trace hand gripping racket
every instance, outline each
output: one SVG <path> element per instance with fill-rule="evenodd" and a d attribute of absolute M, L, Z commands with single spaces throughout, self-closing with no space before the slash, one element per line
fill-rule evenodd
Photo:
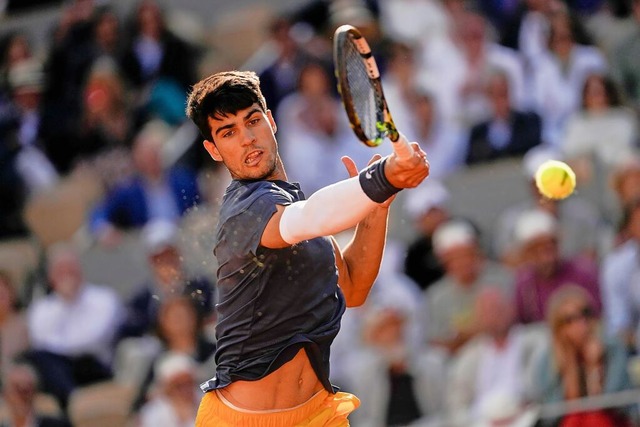
<path fill-rule="evenodd" d="M 368 146 L 372 147 L 379 146 L 383 141 L 385 137 L 389 137 L 396 155 L 400 158 L 410 158 L 413 154 L 413 149 L 403 135 L 399 133 L 395 126 L 384 96 L 378 67 L 366 40 L 356 28 L 350 25 L 342 25 L 335 30 L 334 37 L 334 44 L 333 48 L 335 71 L 339 91 L 351 126 L 358 139 Z"/>

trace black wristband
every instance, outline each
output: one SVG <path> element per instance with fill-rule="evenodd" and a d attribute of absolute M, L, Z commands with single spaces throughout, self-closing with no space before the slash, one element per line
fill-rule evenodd
<path fill-rule="evenodd" d="M 401 189 L 394 187 L 388 180 L 384 172 L 384 166 L 387 158 L 383 159 L 375 162 L 360 172 L 359 177 L 360 184 L 365 194 L 373 201 L 377 203 L 382 203 L 401 190 Z"/>

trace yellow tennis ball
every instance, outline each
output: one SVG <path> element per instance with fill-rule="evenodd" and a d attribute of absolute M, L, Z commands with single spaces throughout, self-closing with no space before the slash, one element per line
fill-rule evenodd
<path fill-rule="evenodd" d="M 567 197 L 574 191 L 576 184 L 576 177 L 574 171 L 566 163 L 555 160 L 548 160 L 541 165 L 537 170 L 535 176 L 535 180 L 537 187 L 541 194 L 550 199 L 563 199 Z"/>

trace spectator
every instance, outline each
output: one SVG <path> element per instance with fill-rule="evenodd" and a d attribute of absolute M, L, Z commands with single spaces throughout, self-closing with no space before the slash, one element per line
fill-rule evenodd
<path fill-rule="evenodd" d="M 51 188 L 57 182 L 58 174 L 47 155 L 49 152 L 48 141 L 44 135 L 42 103 L 42 90 L 45 77 L 40 63 L 34 59 L 20 61 L 9 69 L 8 81 L 11 95 L 11 104 L 8 113 L 0 118 L 0 142 L 5 146 L 7 151 L 15 153 L 13 166 L 26 186 L 29 193 L 33 193 Z"/>
<path fill-rule="evenodd" d="M 0 94 L 9 89 L 8 74 L 10 69 L 17 63 L 31 59 L 33 56 L 30 42 L 27 33 L 17 32 L 5 35 L 0 43 Z"/>
<path fill-rule="evenodd" d="M 358 335 L 352 338 L 348 350 L 342 356 L 349 387 L 362 398 L 362 403 L 357 412 L 353 414 L 353 424 L 366 427 L 406 425 L 419 419 L 425 421 L 441 414 L 441 390 L 445 383 L 442 367 L 421 340 L 418 344 L 411 336 L 416 322 L 415 297 L 409 288 L 400 291 L 405 285 L 398 276 L 387 276 L 376 282 L 376 292 L 359 313 L 362 321 Z M 355 341 L 359 344 L 356 348 L 352 347 Z M 376 371 L 379 375 L 370 375 Z"/>
<path fill-rule="evenodd" d="M 26 317 L 20 306 L 15 287 L 8 273 L 4 271 L 0 270 L 0 374 L 3 375 L 9 371 L 9 368 L 15 359 L 29 349 L 30 343 Z"/>
<path fill-rule="evenodd" d="M 76 147 L 70 155 L 71 158 L 84 159 L 96 159 L 115 149 L 124 149 L 133 135 L 132 111 L 129 107 L 131 102 L 126 93 L 125 87 L 117 71 L 111 62 L 103 61 L 95 64 L 87 77 L 83 92 L 83 112 L 79 121 L 76 134 Z"/>
<path fill-rule="evenodd" d="M 611 181 L 611 186 L 614 190 L 616 199 L 621 213 L 627 213 L 627 207 L 632 205 L 636 200 L 640 199 L 640 156 L 633 154 L 616 167 L 612 172 Z M 619 222 L 621 223 L 614 241 L 614 247 L 624 243 L 628 238 L 626 227 L 627 219 L 622 217 Z"/>
<path fill-rule="evenodd" d="M 195 425 L 195 416 L 199 403 L 199 397 L 197 393 L 197 384 L 196 367 L 194 361 L 187 355 L 175 352 L 169 352 L 156 363 L 157 381 L 154 397 L 141 408 L 139 423 L 140 427 L 186 427 Z"/>
<path fill-rule="evenodd" d="M 443 276 L 444 272 L 441 264 L 434 251 L 433 242 L 433 234 L 438 227 L 449 219 L 449 213 L 446 205 L 449 198 L 448 190 L 442 184 L 437 181 L 430 180 L 422 185 L 421 188 L 407 194 L 404 205 L 407 215 L 413 220 L 418 236 L 408 247 L 404 265 L 404 272 L 424 291 Z"/>
<path fill-rule="evenodd" d="M 132 153 L 135 170 L 133 177 L 110 192 L 94 211 L 91 220 L 91 230 L 102 244 L 115 245 L 119 241 L 121 230 L 129 228 L 140 228 L 152 219 L 164 219 L 175 222 L 190 208 L 198 204 L 199 198 L 196 177 L 191 171 L 177 167 L 168 169 L 164 167 L 161 156 L 162 148 L 169 136 L 167 127 L 160 122 L 149 122 L 136 136 Z"/>
<path fill-rule="evenodd" d="M 492 107 L 492 114 L 489 119 L 473 126 L 470 132 L 469 144 L 466 162 L 471 165 L 497 159 L 524 155 L 528 150 L 541 143 L 542 132 L 541 119 L 536 113 L 517 111 L 512 105 L 510 98 L 510 85 L 507 76 L 501 73 L 495 73 L 490 76 L 486 88 L 486 92 Z"/>
<path fill-rule="evenodd" d="M 269 29 L 271 42 L 273 44 L 275 52 L 272 62 L 265 67 L 259 74 L 262 90 L 268 104 L 277 117 L 280 103 L 285 97 L 296 91 L 296 84 L 300 79 L 300 73 L 302 69 L 308 62 L 310 58 L 298 45 L 292 34 L 292 24 L 287 17 L 279 17 L 272 22 Z M 277 123 L 282 123 L 282 120 L 278 120 Z"/>
<path fill-rule="evenodd" d="M 617 81 L 621 86 L 635 110 L 640 110 L 640 10 L 640 0 L 632 0 L 632 15 L 636 22 L 636 26 L 635 31 L 619 44 L 615 49 L 612 71 Z"/>
<path fill-rule="evenodd" d="M 425 74 L 419 78 L 436 95 L 437 103 L 442 112 L 441 119 L 455 126 L 466 128 L 486 118 L 489 105 L 484 89 L 490 74 L 496 70 L 505 74 L 509 80 L 511 103 L 519 110 L 527 104 L 527 94 L 525 90 L 524 70 L 520 59 L 515 51 L 490 41 L 485 19 L 480 15 L 466 11 L 457 17 L 454 23 L 454 31 L 450 38 L 454 43 L 447 46 L 437 47 L 428 55 Z M 436 58 L 430 59 L 434 54 Z"/>
<path fill-rule="evenodd" d="M 623 345 L 615 340 L 605 341 L 600 338 L 597 331 L 596 316 L 591 296 L 582 288 L 569 286 L 557 291 L 550 300 L 547 320 L 552 336 L 550 346 L 541 359 L 534 376 L 536 393 L 539 401 L 545 403 L 576 399 L 589 396 L 595 396 L 620 391 L 630 387 L 627 369 L 627 354 Z M 581 412 L 564 416 L 559 423 L 561 427 L 620 427 L 632 425 L 623 413 L 614 408 Z"/>
<path fill-rule="evenodd" d="M 430 287 L 425 296 L 425 310 L 429 320 L 425 322 L 429 344 L 445 349 L 449 354 L 455 354 L 477 331 L 477 322 L 474 315 L 473 306 L 477 293 L 486 286 L 493 285 L 499 286 L 511 295 L 512 283 L 510 274 L 500 265 L 485 259 L 480 250 L 476 231 L 468 222 L 461 220 L 450 220 L 437 228 L 433 236 L 434 251 L 444 267 L 445 275 Z"/>
<path fill-rule="evenodd" d="M 430 165 L 430 178 L 435 179 L 444 179 L 463 167 L 468 147 L 466 132 L 461 131 L 447 122 L 440 119 L 435 97 L 428 91 L 420 87 L 413 89 L 409 97 L 409 108 L 408 112 L 412 125 L 409 129 L 415 130 L 415 136 L 411 139 L 419 142 L 423 150 L 428 153 Z M 395 115 L 395 109 L 391 108 Z"/>
<path fill-rule="evenodd" d="M 2 376 L 2 382 L 3 386 L 2 390 L 3 400 L 7 407 L 7 411 L 0 420 L 0 425 L 19 427 L 26 426 L 49 427 L 70 427 L 70 424 L 64 419 L 59 418 L 47 415 L 40 414 L 35 406 L 36 395 L 38 391 L 38 377 L 36 371 L 29 365 L 23 362 L 17 362 L 10 367 Z"/>
<path fill-rule="evenodd" d="M 161 8 L 155 0 L 140 0 L 134 13 L 133 34 L 125 51 L 122 68 L 129 81 L 133 83 L 135 87 L 141 89 L 154 83 L 157 79 L 166 78 L 177 84 L 185 90 L 195 82 L 195 64 L 196 52 L 194 48 L 179 38 L 168 29 Z"/>
<path fill-rule="evenodd" d="M 565 259 L 559 255 L 559 233 L 557 220 L 547 212 L 540 210 L 531 210 L 521 214 L 516 223 L 515 230 L 515 239 L 519 246 L 521 262 L 516 274 L 515 287 L 517 317 L 519 322 L 524 323 L 542 322 L 546 314 L 550 296 L 558 289 L 570 285 L 581 287 L 591 296 L 594 315 L 599 316 L 601 311 L 601 302 L 598 277 L 598 271 L 596 263 L 588 258 L 583 257 Z"/>
<path fill-rule="evenodd" d="M 111 377 L 110 365 L 113 351 L 113 340 L 121 317 L 122 307 L 115 292 L 111 289 L 103 286 L 87 283 L 83 277 L 79 257 L 74 248 L 64 243 L 60 243 L 50 248 L 47 255 L 47 271 L 52 293 L 34 301 L 29 309 L 28 323 L 33 349 L 29 354 L 29 358 L 35 365 L 42 380 L 44 391 L 53 394 L 65 409 L 69 396 L 76 386 L 88 384 L 107 379 Z"/>
<path fill-rule="evenodd" d="M 587 177 L 593 177 L 595 172 L 591 162 L 595 161 L 607 172 L 630 157 L 638 139 L 637 120 L 634 114 L 623 107 L 618 93 L 613 81 L 609 77 L 598 74 L 591 74 L 586 80 L 582 94 L 582 109 L 569 119 L 565 136 L 562 142 L 562 149 L 577 169 L 576 161 L 581 159 L 585 162 L 590 173 L 581 173 Z"/>
<path fill-rule="evenodd" d="M 366 146 L 356 143 L 339 100 L 335 98 L 331 89 L 329 75 L 325 68 L 320 63 L 310 63 L 301 68 L 298 90 L 281 101 L 278 116 L 281 120 L 280 133 L 283 159 L 288 162 L 287 175 L 295 182 L 299 182 L 305 194 L 309 195 L 323 187 L 336 182 L 344 177 L 344 167 L 340 161 L 341 156 L 347 155 L 353 158 L 356 163 L 366 165 L 372 154 Z"/>
<path fill-rule="evenodd" d="M 91 0 L 71 0 L 63 7 L 60 18 L 52 32 L 51 39 L 51 46 L 47 54 L 46 66 L 47 82 L 44 92 L 45 116 L 45 128 L 49 134 L 53 145 L 50 149 L 61 149 L 72 135 L 81 111 L 82 86 L 95 59 L 93 44 L 94 23 L 93 19 L 96 12 L 95 2 Z M 58 158 L 52 152 L 51 157 L 61 173 L 67 173 L 71 165 L 62 153 Z"/>
<path fill-rule="evenodd" d="M 195 367 L 194 376 L 199 383 L 207 379 L 207 373 L 215 363 L 213 358 L 216 347 L 203 333 L 202 324 L 194 307 L 189 298 L 177 296 L 163 301 L 158 314 L 157 337 L 160 341 L 161 345 L 159 350 L 148 363 L 146 376 L 140 388 L 134 407 L 138 408 L 152 396 L 152 385 L 158 374 L 154 367 L 157 361 L 162 359 L 165 355 L 175 353 L 183 354 L 190 357 Z"/>
<path fill-rule="evenodd" d="M 533 86 L 534 109 L 541 115 L 543 122 L 543 141 L 556 147 L 560 147 L 568 119 L 579 109 L 581 92 L 589 75 L 593 73 L 603 73 L 607 71 L 608 65 L 606 60 L 602 53 L 595 47 L 579 44 L 576 40 L 576 34 L 568 12 L 556 12 L 550 20 L 550 31 L 548 41 L 549 51 L 536 61 L 533 74 Z"/>
<path fill-rule="evenodd" d="M 525 61 L 525 67 L 528 73 L 533 65 L 547 52 L 548 48 L 547 43 L 550 26 L 549 18 L 554 8 L 554 0 L 525 0 L 522 4 L 519 11 L 514 15 L 513 19 L 506 23 L 501 32 L 501 43 L 506 46 L 516 50 L 521 54 Z"/>
<path fill-rule="evenodd" d="M 212 320 L 214 298 L 212 286 L 209 282 L 202 278 L 190 278 L 184 268 L 178 238 L 179 231 L 176 225 L 166 220 L 154 220 L 146 225 L 143 229 L 141 235 L 147 254 L 152 274 L 152 279 L 150 283 L 146 283 L 133 297 L 128 306 L 127 314 L 120 331 L 120 337 L 142 336 L 153 331 L 157 327 L 158 311 L 165 300 L 178 296 L 184 296 L 190 299 L 197 311 L 200 321 L 205 322 Z"/>
<path fill-rule="evenodd" d="M 636 199 L 635 203 L 630 203 L 625 210 L 625 226 L 627 241 L 616 248 L 604 258 L 602 265 L 602 272 L 601 276 L 604 307 L 604 325 L 608 336 L 621 338 L 631 350 L 638 351 L 639 336 L 640 302 L 637 297 L 638 274 L 640 273 L 640 252 L 639 248 L 640 236 L 640 199 Z"/>
<path fill-rule="evenodd" d="M 488 287 L 480 291 L 475 302 L 475 308 L 479 334 L 461 349 L 459 355 L 452 362 L 450 369 L 450 379 L 447 391 L 448 411 L 452 418 L 466 413 L 472 419 L 479 419 L 486 416 L 492 402 L 499 397 L 512 399 L 516 406 L 522 409 L 524 405 L 530 401 L 530 373 L 536 353 L 541 344 L 547 340 L 546 331 L 537 328 L 523 327 L 515 324 L 515 309 L 509 297 L 501 289 Z"/>

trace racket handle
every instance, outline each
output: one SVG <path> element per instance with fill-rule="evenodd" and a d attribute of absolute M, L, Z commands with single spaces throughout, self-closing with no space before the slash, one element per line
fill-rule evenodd
<path fill-rule="evenodd" d="M 402 133 L 399 133 L 399 137 L 396 141 L 392 141 L 393 149 L 398 158 L 405 159 L 409 158 L 413 155 L 414 151 L 410 144 L 406 138 Z"/>

